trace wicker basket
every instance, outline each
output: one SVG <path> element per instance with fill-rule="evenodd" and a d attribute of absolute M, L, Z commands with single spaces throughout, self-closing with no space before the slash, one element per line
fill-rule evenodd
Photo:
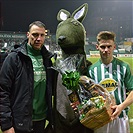
<path fill-rule="evenodd" d="M 107 90 L 102 87 L 102 86 L 98 84 L 94 84 L 92 83 L 90 87 L 86 86 L 86 83 L 89 83 L 90 79 L 88 77 L 84 76 L 82 76 L 81 80 L 80 78 L 80 83 L 82 83 L 83 87 L 90 92 L 91 92 L 91 93 L 94 97 L 102 94 L 103 91 L 104 96 L 106 96 L 105 102 L 103 107 L 100 109 L 99 109 L 95 107 L 91 108 L 80 121 L 84 126 L 94 130 L 99 128 L 103 126 L 111 121 L 111 114 L 113 113 L 113 109 L 112 111 L 110 104 L 116 105 L 114 97 L 111 94 L 109 97 L 109 94 Z"/>
<path fill-rule="evenodd" d="M 86 127 L 94 130 L 99 128 L 110 122 L 111 120 L 112 108 L 111 110 L 109 103 L 108 105 L 108 100 L 105 105 L 104 105 L 102 109 L 99 109 L 93 108 L 86 113 L 85 117 L 81 120 L 79 121 Z"/>

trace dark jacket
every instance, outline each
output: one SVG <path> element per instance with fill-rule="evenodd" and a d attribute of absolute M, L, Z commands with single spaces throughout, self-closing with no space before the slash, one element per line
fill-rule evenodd
<path fill-rule="evenodd" d="M 7 52 L 0 52 L 0 70 L 1 68 L 3 63 L 5 59 L 8 54 Z"/>
<path fill-rule="evenodd" d="M 2 130 L 6 130 L 12 127 L 12 126 L 18 130 L 27 131 L 31 131 L 32 129 L 32 108 L 33 94 L 34 80 L 34 76 L 32 62 L 29 56 L 27 56 L 27 52 L 26 47 L 27 41 L 26 43 L 15 49 L 8 55 L 4 62 L 0 72 L 0 120 L 1 128 Z M 46 79 L 47 77 L 46 84 L 46 89 L 47 93 L 46 93 L 48 108 L 48 116 L 52 117 L 51 110 L 52 98 L 52 81 L 51 76 L 52 78 L 52 72 L 50 68 L 52 64 L 51 60 L 52 54 L 43 46 L 41 51 L 42 57 L 43 55 L 44 64 L 46 68 Z M 52 122 L 51 118 L 49 118 L 49 121 Z"/>

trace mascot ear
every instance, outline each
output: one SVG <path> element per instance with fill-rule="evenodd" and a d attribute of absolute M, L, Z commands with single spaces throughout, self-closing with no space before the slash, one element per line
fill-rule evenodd
<path fill-rule="evenodd" d="M 59 21 L 63 21 L 69 18 L 70 17 L 70 13 L 67 11 L 63 9 L 62 9 L 58 12 L 57 17 L 58 22 Z"/>
<path fill-rule="evenodd" d="M 86 15 L 88 11 L 88 4 L 86 3 L 82 5 L 77 9 L 73 12 L 72 17 L 73 18 L 79 21 L 80 22 L 82 22 L 86 16 Z"/>

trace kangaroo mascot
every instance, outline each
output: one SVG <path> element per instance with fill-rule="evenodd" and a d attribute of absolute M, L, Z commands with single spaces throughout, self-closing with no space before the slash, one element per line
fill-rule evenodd
<path fill-rule="evenodd" d="M 86 32 L 84 26 L 82 25 L 82 21 L 83 21 L 87 13 L 88 9 L 88 4 L 84 3 L 86 4 L 81 5 L 78 9 L 73 12 L 72 15 L 66 10 L 62 9 L 58 12 L 57 18 L 60 22 L 57 27 L 56 36 L 56 40 L 62 51 L 62 59 L 65 60 L 68 56 L 77 54 L 83 55 L 83 59 L 81 64 L 78 70 L 80 73 L 82 75 L 86 73 L 85 71 L 87 66 L 86 57 L 84 48 L 86 37 Z M 57 84 L 55 89 L 54 98 L 54 125 L 55 133 L 93 133 L 93 131 L 92 130 L 85 127 L 80 123 L 79 119 L 79 115 L 76 113 L 74 111 L 70 104 L 70 100 L 69 100 L 66 87 L 62 84 L 62 78 L 61 74 L 57 72 L 56 77 L 56 82 Z M 89 61 L 89 65 L 91 64 Z"/>

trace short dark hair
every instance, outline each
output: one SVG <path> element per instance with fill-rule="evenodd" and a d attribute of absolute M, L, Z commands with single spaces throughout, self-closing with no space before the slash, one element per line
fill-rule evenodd
<path fill-rule="evenodd" d="M 31 28 L 34 24 L 35 25 L 39 27 L 46 28 L 44 23 L 43 23 L 40 21 L 36 21 L 32 22 L 29 26 L 29 32 Z"/>
<path fill-rule="evenodd" d="M 101 41 L 102 40 L 111 40 L 115 41 L 116 36 L 114 32 L 108 31 L 102 31 L 98 33 L 97 38 L 97 42 Z"/>

